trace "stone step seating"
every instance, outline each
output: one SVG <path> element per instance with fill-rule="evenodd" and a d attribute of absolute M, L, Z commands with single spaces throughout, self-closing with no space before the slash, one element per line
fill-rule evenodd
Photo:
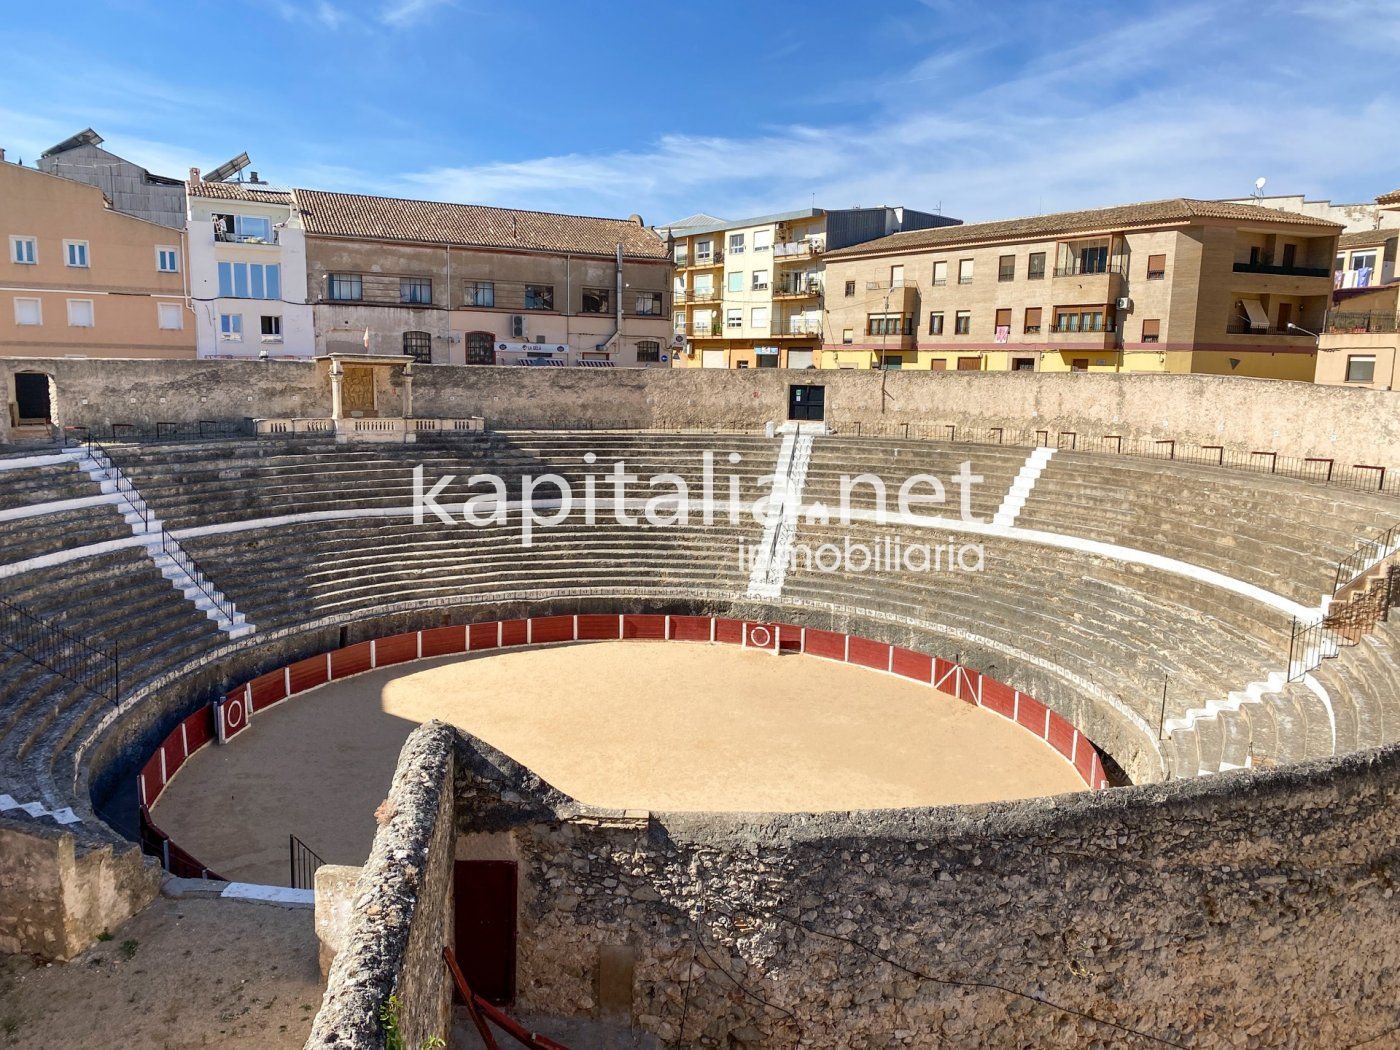
<path fill-rule="evenodd" d="M 815 439 L 803 497 L 804 504 L 821 503 L 830 508 L 840 507 L 840 477 L 870 473 L 886 481 L 886 510 L 898 513 L 898 492 L 905 479 L 920 472 L 937 476 L 945 488 L 945 503 L 910 508 L 925 516 L 959 517 L 959 489 L 950 481 L 964 461 L 970 462 L 972 472 L 985 480 L 970 486 L 972 515 L 982 522 L 990 522 L 1031 450 L 1022 448 L 897 439 L 825 437 Z M 851 508 L 874 509 L 876 499 L 868 484 L 854 486 L 850 502 Z M 931 487 L 920 484 L 911 495 L 928 496 Z"/>
<path fill-rule="evenodd" d="M 97 505 L 92 507 L 62 511 L 11 521 L 0 521 L 0 565 L 6 565 L 75 548 L 108 541 L 130 538 L 132 532 L 115 505 Z"/>
<path fill-rule="evenodd" d="M 1389 527 L 1400 515 L 1400 501 L 1393 497 L 1283 477 L 1182 463 L 1061 451 L 1050 460 L 1017 521 L 1018 526 L 1077 535 L 1128 545 L 1178 558 L 1263 586 L 1309 605 L 1331 592 L 1335 566 L 1361 539 Z"/>
<path fill-rule="evenodd" d="M 1026 543 L 987 541 L 985 567 L 981 573 L 823 573 L 798 565 L 788 573 L 784 595 L 800 600 L 833 602 L 886 611 L 964 631 L 1034 655 L 1116 693 L 1150 725 L 1158 724 L 1164 675 L 1169 676 L 1167 717 L 1174 718 L 1282 667 L 1287 660 L 1288 619 L 1251 601 L 1177 575 Z M 801 525 L 797 544 L 840 544 L 849 532 L 855 542 L 873 544 L 888 535 L 900 535 L 906 543 L 918 540 L 908 529 Z"/>
<path fill-rule="evenodd" d="M 1323 660 L 1313 675 L 1332 697 L 1334 706 L 1346 705 L 1356 711 L 1357 729 L 1357 748 L 1367 748 L 1395 742 L 1400 736 L 1400 624 L 1392 614 L 1392 621 L 1378 623 L 1370 634 L 1362 638 L 1354 645 L 1340 647 L 1336 657 Z"/>
<path fill-rule="evenodd" d="M 583 476 L 598 475 L 597 497 L 611 498 L 612 487 L 602 479 L 618 457 L 642 480 L 627 487 L 630 495 L 650 496 L 645 480 L 654 473 L 677 473 L 686 479 L 694 499 L 700 496 L 702 449 L 715 450 L 716 498 L 728 495 L 720 479 L 730 472 L 744 479 L 743 493 L 753 499 L 757 477 L 771 472 L 777 441 L 744 436 L 586 433 L 542 439 L 538 434 L 488 434 L 441 444 L 378 446 L 368 450 L 332 445 L 268 441 L 175 447 L 124 446 L 113 454 L 141 489 L 149 504 L 173 528 L 308 512 L 409 506 L 414 498 L 413 468 L 423 465 L 425 492 L 447 473 L 457 478 L 435 498 L 443 507 L 487 491 L 485 486 L 468 486 L 472 474 L 496 474 L 506 481 L 510 498 L 519 498 L 520 476 L 556 473 L 571 483 L 575 499 L 583 498 Z M 556 495 L 552 486 L 541 486 L 537 498 L 550 499 Z M 723 457 L 737 450 L 745 459 L 732 466 Z M 581 458 L 589 450 L 598 456 L 596 464 L 586 465 Z"/>
<path fill-rule="evenodd" d="M 568 522 L 535 532 L 533 548 L 521 548 L 516 517 L 506 526 L 476 526 L 380 521 L 338 521 L 312 530 L 294 526 L 193 538 L 186 545 L 263 632 L 318 617 L 362 615 L 396 602 L 436 600 L 482 600 L 507 590 L 606 587 L 642 594 L 655 589 L 693 588 L 743 593 L 748 577 L 739 560 L 738 541 L 756 542 L 761 532 L 753 523 L 696 528 L 622 526 L 603 515 L 590 527 L 577 511 Z"/>
<path fill-rule="evenodd" d="M 28 572 L 6 579 L 6 594 L 27 609 L 101 649 L 118 651 L 122 689 L 124 694 L 222 642 L 224 635 L 175 592 L 140 549 L 129 549 Z M 0 666 L 0 783 L 23 782 L 40 799 L 55 807 L 71 804 L 71 798 L 55 785 L 55 764 L 82 732 L 111 702 L 11 652 Z"/>
<path fill-rule="evenodd" d="M 95 496 L 100 494 L 99 487 L 73 462 L 0 470 L 0 511 L 41 504 Z"/>
<path fill-rule="evenodd" d="M 1181 779 L 1235 768 L 1266 767 L 1332 755 L 1332 730 L 1324 704 L 1303 682 L 1285 683 L 1280 672 L 1207 704 L 1212 709 L 1207 716 L 1194 718 L 1188 729 L 1174 729 L 1168 722 L 1169 735 L 1163 746 L 1170 756 L 1172 775 Z M 1337 722 L 1337 752 L 1352 750 L 1358 746 L 1356 711 L 1349 705 L 1332 700 Z"/>

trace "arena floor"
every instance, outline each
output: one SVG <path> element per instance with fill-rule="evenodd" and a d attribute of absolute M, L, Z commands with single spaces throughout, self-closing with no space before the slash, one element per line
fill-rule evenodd
<path fill-rule="evenodd" d="M 402 742 L 415 725 L 434 717 L 456 724 L 515 758 L 561 790 L 591 805 L 659 811 L 822 811 L 982 802 L 1084 790 L 1084 784 L 1070 764 L 1045 744 L 1006 719 L 904 679 L 822 659 L 699 643 L 589 642 L 429 660 L 368 673 L 287 701 L 263 713 L 227 747 L 210 747 L 192 758 L 159 799 L 153 818 L 177 843 L 226 878 L 282 884 L 288 880 L 288 833 L 294 833 L 329 863 L 360 864 L 366 859 L 375 828 L 372 812 L 385 796 Z"/>

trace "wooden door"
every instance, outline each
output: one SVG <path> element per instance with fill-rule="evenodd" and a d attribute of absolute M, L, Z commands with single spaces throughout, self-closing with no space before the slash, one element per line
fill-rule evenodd
<path fill-rule="evenodd" d="M 1288 331 L 1288 326 L 1292 321 L 1293 304 L 1289 302 L 1281 302 L 1278 308 L 1278 327 L 1280 331 L 1286 334 Z"/>
<path fill-rule="evenodd" d="M 516 980 L 517 864 L 509 861 L 457 861 L 454 869 L 455 951 L 458 962 L 469 987 L 493 1004 L 505 1006 L 514 1000 Z"/>

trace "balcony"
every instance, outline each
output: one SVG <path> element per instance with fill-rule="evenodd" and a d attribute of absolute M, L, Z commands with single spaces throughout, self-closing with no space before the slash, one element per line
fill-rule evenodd
<path fill-rule="evenodd" d="M 678 335 L 687 335 L 692 337 L 707 338 L 724 336 L 724 324 L 719 321 L 698 323 L 694 322 L 675 326 L 674 332 Z"/>
<path fill-rule="evenodd" d="M 710 253 L 702 255 L 698 254 L 688 263 L 677 263 L 691 269 L 701 269 L 717 267 L 723 264 L 725 254 L 723 250 L 716 250 Z"/>
<path fill-rule="evenodd" d="M 783 261 L 789 261 L 803 259 L 809 259 L 820 255 L 824 250 L 824 241 L 802 240 L 795 241 L 775 243 L 772 248 L 774 258 Z"/>
<path fill-rule="evenodd" d="M 800 298 L 819 297 L 823 292 L 821 278 L 810 277 L 803 279 L 785 279 L 780 281 L 773 292 L 774 298 Z"/>
<path fill-rule="evenodd" d="M 719 301 L 722 297 L 723 293 L 721 289 L 712 287 L 708 289 L 685 291 L 687 290 L 676 290 L 672 292 L 674 304 L 681 305 L 692 303 L 705 303 Z"/>
<path fill-rule="evenodd" d="M 215 229 L 214 234 L 215 241 L 221 243 L 234 243 L 256 245 L 277 245 L 279 241 L 279 230 L 274 227 L 267 236 L 235 233 L 230 231 Z"/>
<path fill-rule="evenodd" d="M 1301 331 L 1296 328 L 1281 327 L 1273 325 L 1256 327 L 1243 317 L 1234 317 L 1227 321 L 1226 334 L 1237 335 L 1294 339 L 1309 343 L 1316 341 L 1307 331 Z M 1301 325 L 1302 328 L 1316 330 L 1312 325 Z"/>
<path fill-rule="evenodd" d="M 822 335 L 822 326 L 820 321 L 797 318 L 790 318 L 772 323 L 769 336 L 777 338 L 807 338 L 820 339 Z"/>
<path fill-rule="evenodd" d="M 1325 278 L 1331 278 L 1331 269 L 1324 267 L 1308 267 L 1275 265 L 1258 262 L 1234 262 L 1233 267 L 1233 272 L 1283 276 Z"/>
<path fill-rule="evenodd" d="M 1324 331 L 1333 334 L 1393 334 L 1400 330 L 1400 315 L 1386 312 L 1335 312 L 1329 315 Z"/>

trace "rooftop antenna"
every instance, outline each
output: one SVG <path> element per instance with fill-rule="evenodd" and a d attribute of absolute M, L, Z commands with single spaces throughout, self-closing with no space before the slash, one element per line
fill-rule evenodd
<path fill-rule="evenodd" d="M 1261 203 L 1263 198 L 1263 191 L 1267 181 L 1266 177 L 1261 176 L 1255 180 L 1254 187 L 1254 191 L 1251 195 L 1253 199 L 1256 203 Z"/>

